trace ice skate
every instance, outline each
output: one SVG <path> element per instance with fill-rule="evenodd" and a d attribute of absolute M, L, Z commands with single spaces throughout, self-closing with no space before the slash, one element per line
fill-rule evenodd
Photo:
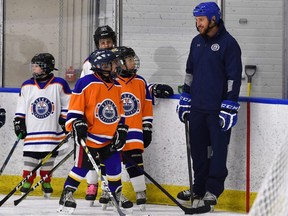
<path fill-rule="evenodd" d="M 94 205 L 94 201 L 96 200 L 98 188 L 98 184 L 88 184 L 88 187 L 87 187 L 85 199 L 89 201 L 90 201 L 90 206 L 93 206 Z"/>
<path fill-rule="evenodd" d="M 204 197 L 201 197 L 195 194 L 193 194 L 193 201 L 192 208 L 197 208 L 205 206 L 205 204 L 203 198 Z M 191 207 L 191 202 L 189 199 L 190 203 L 189 207 Z"/>
<path fill-rule="evenodd" d="M 20 187 L 20 191 L 22 195 L 27 193 L 31 187 L 33 185 L 29 182 L 25 182 L 21 188 Z"/>
<path fill-rule="evenodd" d="M 52 192 L 53 194 L 53 188 L 51 187 L 51 183 L 49 182 L 43 182 L 42 184 L 42 188 L 43 194 L 45 198 L 49 199 L 51 195 Z"/>
<path fill-rule="evenodd" d="M 58 213 L 71 214 L 75 211 L 77 205 L 73 197 L 73 193 L 75 192 L 75 189 L 68 187 L 66 187 L 63 191 L 61 195 L 61 197 L 59 201 L 59 207 L 57 211 Z"/>
<path fill-rule="evenodd" d="M 120 204 L 118 205 L 121 207 L 125 209 L 129 209 L 133 207 L 133 203 L 129 200 L 121 193 L 120 198 L 120 203 L 119 200 L 118 198 L 117 200 Z"/>
<path fill-rule="evenodd" d="M 141 211 L 146 211 L 146 203 L 147 199 L 146 195 L 146 191 L 141 191 L 143 192 L 136 192 L 136 203 L 139 207 Z"/>
<path fill-rule="evenodd" d="M 182 191 L 177 194 L 177 198 L 178 202 L 187 207 L 191 207 L 192 204 L 192 208 L 197 208 L 205 206 L 205 204 L 203 199 L 204 198 L 193 193 L 193 203 L 191 203 L 191 195 L 190 190 L 185 190 L 183 191 Z"/>
<path fill-rule="evenodd" d="M 124 209 L 127 213 L 132 214 L 133 212 L 133 208 L 132 210 L 133 204 L 133 203 L 125 197 L 122 193 L 122 188 L 118 188 L 114 194 L 113 192 L 113 195 L 115 199 L 118 203 L 120 208 Z"/>
<path fill-rule="evenodd" d="M 106 210 L 108 205 L 109 205 L 110 198 L 108 192 L 106 190 L 102 190 L 102 193 L 99 199 L 99 203 L 101 204 L 103 210 Z"/>
<path fill-rule="evenodd" d="M 203 198 L 205 206 L 206 205 L 210 205 L 211 209 L 211 211 L 214 211 L 214 207 L 217 203 L 217 196 L 213 194 L 208 191 L 207 191 L 204 196 Z"/>
<path fill-rule="evenodd" d="M 189 188 L 188 190 L 180 191 L 177 195 L 177 201 L 183 205 L 190 205 L 191 207 L 191 200 L 190 202 L 191 196 L 191 194 Z"/>

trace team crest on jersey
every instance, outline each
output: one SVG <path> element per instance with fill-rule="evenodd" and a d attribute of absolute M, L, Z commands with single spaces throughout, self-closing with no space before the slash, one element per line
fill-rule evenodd
<path fill-rule="evenodd" d="M 138 113 L 139 113 L 140 109 L 140 104 L 139 99 L 136 98 L 136 96 L 128 92 L 126 92 L 121 95 L 121 99 L 122 99 L 124 104 L 124 108 L 125 116 L 132 116 Z"/>
<path fill-rule="evenodd" d="M 52 102 L 48 99 L 44 97 L 38 97 L 31 105 L 32 116 L 33 114 L 36 118 L 43 119 L 54 113 L 54 108 L 55 110 L 54 103 Z"/>
<path fill-rule="evenodd" d="M 220 45 L 218 44 L 212 44 L 211 46 L 211 50 L 214 51 L 218 51 L 220 49 Z"/>
<path fill-rule="evenodd" d="M 107 99 L 101 102 L 102 103 L 97 104 L 95 112 L 96 119 L 97 118 L 102 122 L 108 124 L 112 124 L 116 122 L 119 118 L 117 108 L 113 101 L 109 99 Z"/>

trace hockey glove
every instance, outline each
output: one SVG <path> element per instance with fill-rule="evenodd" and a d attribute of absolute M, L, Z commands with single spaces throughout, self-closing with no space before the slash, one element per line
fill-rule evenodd
<path fill-rule="evenodd" d="M 143 136 L 144 148 L 147 148 L 150 144 L 152 140 L 152 126 L 149 124 L 143 124 Z"/>
<path fill-rule="evenodd" d="M 236 102 L 228 100 L 224 100 L 221 105 L 221 110 L 219 116 L 220 120 L 219 121 L 220 126 L 223 132 L 228 130 L 236 124 L 237 122 L 238 117 L 237 116 L 238 111 L 240 108 L 240 104 Z"/>
<path fill-rule="evenodd" d="M 78 119 L 73 122 L 73 132 L 74 142 L 79 146 L 81 146 L 81 141 L 82 139 L 85 143 L 86 142 L 87 136 L 88 125 L 87 124 L 84 120 L 80 119 Z"/>
<path fill-rule="evenodd" d="M 180 97 L 179 103 L 176 108 L 176 112 L 178 113 L 178 118 L 179 116 L 180 121 L 184 123 L 186 117 L 187 119 L 189 114 L 190 114 L 191 102 L 191 98 L 190 94 L 189 94 L 185 92 L 183 92 Z"/>
<path fill-rule="evenodd" d="M 169 85 L 163 84 L 154 84 L 152 90 L 153 96 L 157 98 L 166 98 L 172 96 L 174 93 L 173 89 Z"/>
<path fill-rule="evenodd" d="M 112 145 L 112 149 L 114 150 L 121 151 L 123 148 L 126 142 L 126 138 L 128 133 L 128 127 L 129 129 L 128 125 L 118 125 L 118 126 L 115 133 L 111 143 Z"/>
<path fill-rule="evenodd" d="M 58 122 L 62 129 L 65 133 L 66 134 L 68 134 L 68 132 L 67 132 L 65 127 L 66 119 L 59 117 L 59 118 Z"/>
<path fill-rule="evenodd" d="M 14 129 L 15 133 L 17 136 L 18 138 L 19 134 L 22 134 L 21 139 L 24 139 L 26 137 L 27 133 L 26 127 L 25 120 L 24 118 L 16 117 L 13 122 L 14 124 Z"/>
<path fill-rule="evenodd" d="M 6 120 L 6 112 L 4 108 L 0 108 L 0 128 L 5 124 Z"/>

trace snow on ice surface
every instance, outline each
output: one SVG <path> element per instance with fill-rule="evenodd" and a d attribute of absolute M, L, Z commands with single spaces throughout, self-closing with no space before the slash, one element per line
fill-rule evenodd
<path fill-rule="evenodd" d="M 17 215 L 26 216 L 38 216 L 42 215 L 49 216 L 55 216 L 68 215 L 64 214 L 57 213 L 59 199 L 57 198 L 45 199 L 40 197 L 36 197 L 30 196 L 28 197 L 16 206 L 14 206 L 13 200 L 20 198 L 20 196 L 11 196 L 0 208 L 0 216 L 13 216 Z M 181 216 L 185 215 L 183 211 L 178 207 L 176 206 L 156 205 L 148 204 L 147 203 L 145 212 L 140 211 L 139 207 L 135 204 L 132 211 L 123 211 L 128 216 L 132 215 L 135 216 Z M 106 210 L 102 210 L 101 205 L 96 200 L 93 207 L 88 206 L 91 203 L 83 199 L 76 199 L 77 207 L 72 216 L 113 216 L 117 216 L 118 214 L 110 205 Z M 213 213 L 199 214 L 197 215 L 218 216 L 237 216 L 244 215 L 246 214 L 224 212 L 222 211 L 214 211 Z M 0 199 L 3 199 L 5 195 L 0 195 Z"/>

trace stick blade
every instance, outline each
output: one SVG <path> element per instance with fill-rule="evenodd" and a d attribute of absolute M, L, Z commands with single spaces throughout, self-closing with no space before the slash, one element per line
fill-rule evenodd
<path fill-rule="evenodd" d="M 21 199 L 16 199 L 18 200 L 14 200 L 14 206 L 16 206 L 20 203 Z"/>
<path fill-rule="evenodd" d="M 183 209 L 184 213 L 187 214 L 191 214 L 189 215 L 196 214 L 200 214 L 207 213 L 211 211 L 211 206 L 209 205 L 205 205 L 200 207 L 194 208 L 187 208 Z"/>

